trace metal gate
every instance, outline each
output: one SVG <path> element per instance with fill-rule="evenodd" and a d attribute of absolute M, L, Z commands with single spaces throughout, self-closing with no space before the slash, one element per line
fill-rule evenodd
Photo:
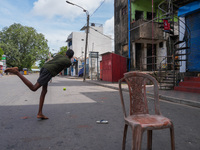
<path fill-rule="evenodd" d="M 89 59 L 90 57 L 89 62 L 90 60 L 89 67 L 89 75 L 91 80 L 96 79 L 94 80 L 99 80 L 99 59 L 98 61 L 99 56 L 99 52 L 95 52 L 91 51 L 90 53 L 89 51 Z"/>

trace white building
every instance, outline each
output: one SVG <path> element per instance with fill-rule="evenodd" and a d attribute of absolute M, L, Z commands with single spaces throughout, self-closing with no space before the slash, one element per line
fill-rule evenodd
<path fill-rule="evenodd" d="M 87 54 L 87 58 L 89 57 L 90 52 L 98 52 L 99 56 L 98 61 L 102 60 L 101 59 L 101 54 L 102 54 L 106 52 L 112 52 L 112 40 L 111 35 L 105 35 L 103 32 L 103 26 L 98 24 L 99 25 L 92 23 L 91 24 L 89 27 L 88 39 Z M 72 49 L 74 52 L 74 56 L 78 61 L 73 70 L 75 70 L 75 75 L 78 75 L 79 70 L 83 67 L 83 62 L 85 55 L 86 34 L 86 27 L 86 26 L 85 26 L 80 30 L 85 32 L 73 32 L 68 36 L 67 40 L 68 44 L 68 48 Z M 92 59 L 94 59 L 95 58 L 91 59 L 87 59 L 86 68 L 88 71 L 87 75 L 90 76 L 93 71 L 97 74 L 97 73 L 99 70 L 99 62 L 94 64 L 91 63 L 96 61 Z M 94 69 L 91 69 L 91 65 L 92 67 Z M 98 71 L 96 70 L 98 67 Z M 88 65 L 89 68 L 87 68 Z M 96 76 L 98 75 L 93 75 Z"/>
<path fill-rule="evenodd" d="M 103 30 L 103 26 L 92 23 L 91 24 L 89 27 L 88 40 L 87 57 L 89 56 L 89 52 L 91 51 L 95 51 L 100 53 L 98 54 L 102 54 L 106 52 L 112 52 L 112 40 L 110 35 L 104 35 Z M 74 50 L 74 56 L 78 58 L 84 58 L 85 49 L 86 30 L 86 26 L 85 26 L 80 30 L 84 30 L 85 32 L 73 32 L 67 37 L 68 47 Z"/>

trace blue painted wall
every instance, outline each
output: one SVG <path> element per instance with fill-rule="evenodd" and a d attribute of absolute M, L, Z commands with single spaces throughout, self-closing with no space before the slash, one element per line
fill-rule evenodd
<path fill-rule="evenodd" d="M 181 17 L 185 17 L 185 22 L 186 24 L 189 28 L 191 32 L 191 38 L 190 40 L 191 44 L 189 50 L 190 53 L 187 58 L 186 67 L 188 72 L 200 72 L 200 0 L 197 0 L 197 1 L 190 3 L 180 8 L 179 7 L 178 16 Z"/>

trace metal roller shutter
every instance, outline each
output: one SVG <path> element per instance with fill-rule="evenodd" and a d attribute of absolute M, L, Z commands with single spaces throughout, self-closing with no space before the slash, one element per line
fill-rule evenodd
<path fill-rule="evenodd" d="M 196 13 L 186 16 L 186 23 L 188 26 L 191 32 L 191 38 L 190 55 L 188 55 L 187 68 L 188 72 L 200 72 L 200 12 L 196 12 Z"/>

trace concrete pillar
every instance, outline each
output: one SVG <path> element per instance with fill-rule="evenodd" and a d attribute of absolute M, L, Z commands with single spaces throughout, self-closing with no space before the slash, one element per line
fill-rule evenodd
<path fill-rule="evenodd" d="M 133 41 L 132 46 L 133 58 L 132 65 L 133 63 L 133 68 L 136 68 L 136 56 L 135 43 Z"/>
<path fill-rule="evenodd" d="M 143 69 L 146 70 L 147 68 L 147 43 L 144 43 L 143 56 L 143 64 L 146 64 L 144 65 L 143 65 Z"/>

